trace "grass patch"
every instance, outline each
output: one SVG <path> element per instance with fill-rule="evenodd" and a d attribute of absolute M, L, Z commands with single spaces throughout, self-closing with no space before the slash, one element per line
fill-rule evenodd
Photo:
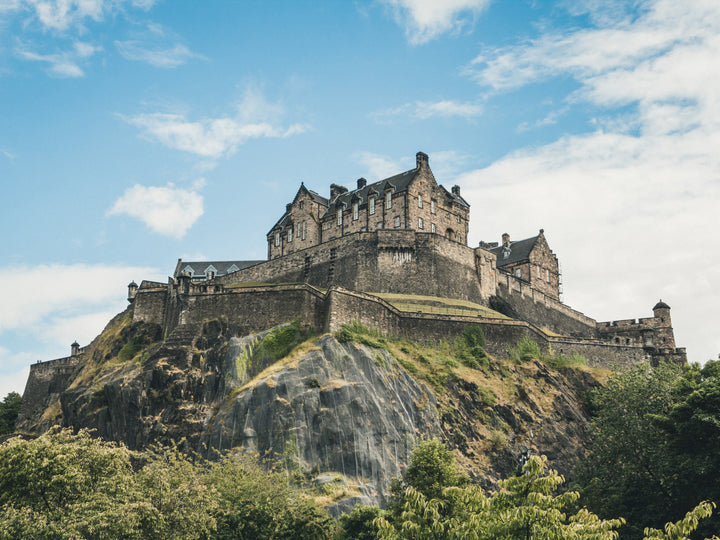
<path fill-rule="evenodd" d="M 516 346 L 510 349 L 509 354 L 510 359 L 514 361 L 517 365 L 534 359 L 543 360 L 539 345 L 529 337 L 523 336 L 519 342 L 517 342 Z"/>
<path fill-rule="evenodd" d="M 352 322 L 343 324 L 340 329 L 336 332 L 334 337 L 341 343 L 356 342 L 373 348 L 382 349 L 387 349 L 388 341 L 378 330 L 365 327 L 360 321 L 353 321 Z"/>
<path fill-rule="evenodd" d="M 568 356 L 561 353 L 544 359 L 546 364 L 556 369 L 575 369 L 582 368 L 587 366 L 587 362 L 585 358 L 577 353 L 572 353 L 572 355 Z"/>

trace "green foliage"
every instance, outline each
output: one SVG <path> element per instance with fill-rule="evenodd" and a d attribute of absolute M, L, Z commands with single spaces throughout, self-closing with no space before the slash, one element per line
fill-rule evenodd
<path fill-rule="evenodd" d="M 623 529 L 623 538 L 641 538 L 645 527 L 661 527 L 667 519 L 680 519 L 686 510 L 702 500 L 720 496 L 716 479 L 720 464 L 717 452 L 720 442 L 712 421 L 702 427 L 687 421 L 692 416 L 684 416 L 690 410 L 697 410 L 700 403 L 688 404 L 688 400 L 694 400 L 698 386 L 717 384 L 720 380 L 712 375 L 703 382 L 703 375 L 696 369 L 683 376 L 682 368 L 676 364 L 664 363 L 654 368 L 645 364 L 615 375 L 602 387 L 591 393 L 591 405 L 593 412 L 590 451 L 577 472 L 577 481 L 582 493 L 584 504 L 602 516 L 623 515 L 629 524 Z M 692 424 L 699 429 L 690 428 L 686 438 L 680 434 Z M 713 418 L 720 421 L 720 415 L 716 412 Z"/>
<path fill-rule="evenodd" d="M 700 521 L 711 516 L 716 505 L 712 502 L 707 501 L 703 501 L 686 514 L 684 518 L 674 523 L 667 523 L 663 530 L 650 528 L 646 528 L 644 532 L 645 540 L 684 540 L 699 527 Z M 714 535 L 712 540 L 718 540 L 718 537 Z"/>
<path fill-rule="evenodd" d="M 253 348 L 253 358 L 260 362 L 266 362 L 272 360 L 278 360 L 286 356 L 298 345 L 308 338 L 308 333 L 303 331 L 300 319 L 298 318 L 288 324 L 284 325 L 275 328 L 271 331 L 259 342 Z"/>
<path fill-rule="evenodd" d="M 15 424 L 19 411 L 22 399 L 20 395 L 15 392 L 10 392 L 3 400 L 0 404 L 0 436 L 8 434 L 14 431 Z"/>
<path fill-rule="evenodd" d="M 575 352 L 569 356 L 562 354 L 551 355 L 544 359 L 544 360 L 547 365 L 556 369 L 574 369 L 588 365 L 586 359 L 581 355 Z"/>
<path fill-rule="evenodd" d="M 129 342 L 124 345 L 118 354 L 118 360 L 124 363 L 134 358 L 137 353 L 143 348 L 143 341 L 141 336 L 134 336 Z"/>
<path fill-rule="evenodd" d="M 510 349 L 509 355 L 512 360 L 518 364 L 535 359 L 541 359 L 542 355 L 538 344 L 530 338 L 526 336 L 523 336 L 520 341 L 518 341 L 515 347 Z"/>
<path fill-rule="evenodd" d="M 373 348 L 387 348 L 387 341 L 378 330 L 369 328 L 365 326 L 359 321 L 352 321 L 342 325 L 340 329 L 335 333 L 335 337 L 340 343 L 354 342 L 366 345 Z"/>
<path fill-rule="evenodd" d="M 217 529 L 212 537 L 221 540 L 240 539 L 300 539 L 305 538 L 330 539 L 335 534 L 336 526 L 331 517 L 304 494 L 289 486 L 285 474 L 278 471 L 266 471 L 243 454 L 233 454 L 212 465 L 209 472 L 209 483 L 216 489 L 219 499 L 219 510 L 216 515 Z"/>
<path fill-rule="evenodd" d="M 391 540 L 403 538 L 434 539 L 438 538 L 487 540 L 496 539 L 593 539 L 600 540 L 617 538 L 616 528 L 621 525 L 622 520 L 602 520 L 584 508 L 570 515 L 568 510 L 578 498 L 578 493 L 567 492 L 558 495 L 554 494 L 564 479 L 553 471 L 546 471 L 546 458 L 533 456 L 523 468 L 523 474 L 500 482 L 500 489 L 491 496 L 486 496 L 481 489 L 473 485 L 444 487 L 439 498 L 429 498 L 411 485 L 405 489 L 400 520 L 393 522 L 384 517 L 379 517 L 375 522 L 380 530 L 379 538 Z"/>
<path fill-rule="evenodd" d="M 276 472 L 268 473 L 255 462 L 241 456 L 229 456 L 217 463 L 197 462 L 184 454 L 175 446 L 154 448 L 147 452 L 133 453 L 122 447 L 91 438 L 86 430 L 74 435 L 68 430 L 55 430 L 28 442 L 15 437 L 0 446 L 0 539 L 36 538 L 51 539 L 198 539 L 202 538 L 243 539 L 283 538 L 294 539 L 310 538 L 329 539 L 334 537 L 337 527 L 331 517 L 310 498 L 288 485 L 286 475 Z"/>
<path fill-rule="evenodd" d="M 374 521 L 383 513 L 379 508 L 374 506 L 360 505 L 356 505 L 349 514 L 341 515 L 339 519 L 340 532 L 336 540 L 375 540 L 378 536 L 379 530 Z"/>
<path fill-rule="evenodd" d="M 485 339 L 483 332 L 480 326 L 476 325 L 470 325 L 465 328 L 460 336 L 456 340 L 453 350 L 454 356 L 464 365 L 476 369 L 489 365 L 489 359 L 487 354 L 484 349 Z"/>

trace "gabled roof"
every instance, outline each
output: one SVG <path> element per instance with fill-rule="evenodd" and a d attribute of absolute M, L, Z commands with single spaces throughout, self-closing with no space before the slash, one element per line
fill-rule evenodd
<path fill-rule="evenodd" d="M 327 207 L 329 203 L 328 199 L 309 189 L 304 186 L 304 182 L 301 182 L 301 185 L 293 199 L 293 205 L 297 200 L 301 192 L 305 192 L 308 194 L 312 201 L 322 206 Z M 279 227 L 283 229 L 290 223 L 289 219 L 290 215 L 287 210 L 273 226 L 267 234 L 270 235 L 272 231 Z"/>
<path fill-rule="evenodd" d="M 345 205 L 346 208 L 350 206 L 353 198 L 358 199 L 361 204 L 366 203 L 368 198 L 368 193 L 372 190 L 381 195 L 388 187 L 392 188 L 394 193 L 399 193 L 407 190 L 409 185 L 419 172 L 419 168 L 409 170 L 364 186 L 364 187 L 343 193 L 337 196 L 334 200 L 330 201 L 326 215 L 331 212 L 334 213 L 340 204 Z"/>
<path fill-rule="evenodd" d="M 176 278 L 182 273 L 192 269 L 192 276 L 205 275 L 207 269 L 210 268 L 216 270 L 216 276 L 222 276 L 235 271 L 244 269 L 266 261 L 262 260 L 248 261 L 193 261 L 189 262 L 180 260 L 176 269 L 174 277 Z"/>
<path fill-rule="evenodd" d="M 527 260 L 538 239 L 541 235 L 509 243 L 511 247 L 507 248 L 501 245 L 490 249 L 489 251 L 495 254 L 497 258 L 497 267 L 502 267 L 511 264 Z"/>
<path fill-rule="evenodd" d="M 470 208 L 470 204 L 460 195 L 456 193 L 452 192 L 448 192 L 444 187 L 440 185 L 439 187 L 443 189 L 443 190 L 449 198 L 453 199 L 462 206 L 464 206 L 468 208 Z"/>

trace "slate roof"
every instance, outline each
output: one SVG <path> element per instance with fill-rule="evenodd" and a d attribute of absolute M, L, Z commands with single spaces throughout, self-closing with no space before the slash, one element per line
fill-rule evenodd
<path fill-rule="evenodd" d="M 183 261 L 179 259 L 174 275 L 175 279 L 183 272 L 185 272 L 188 268 L 192 269 L 192 276 L 196 279 L 200 276 L 205 276 L 206 271 L 211 265 L 216 271 L 216 277 L 222 276 L 233 272 L 247 268 L 266 261 L 262 260 L 240 261 Z"/>
<path fill-rule="evenodd" d="M 653 307 L 653 310 L 662 309 L 670 309 L 670 306 L 661 300 Z"/>
<path fill-rule="evenodd" d="M 505 248 L 501 245 L 489 250 L 497 256 L 497 267 L 501 267 L 515 263 L 527 260 L 539 237 L 539 235 L 537 236 L 521 240 L 510 243 L 509 252 L 505 258 Z"/>

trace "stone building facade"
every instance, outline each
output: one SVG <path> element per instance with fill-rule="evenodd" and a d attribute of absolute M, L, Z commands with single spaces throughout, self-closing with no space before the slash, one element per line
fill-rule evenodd
<path fill-rule="evenodd" d="M 461 197 L 459 186 L 454 186 L 450 192 L 437 183 L 430 168 L 428 155 L 418 151 L 415 168 L 370 184 L 363 178 L 357 179 L 356 188 L 350 191 L 345 186 L 330 184 L 330 198 L 325 198 L 301 185 L 292 202 L 287 204 L 285 212 L 267 235 L 269 260 L 355 233 L 382 230 L 410 230 L 442 235 L 452 241 L 466 244 L 469 224 L 469 204 Z"/>

